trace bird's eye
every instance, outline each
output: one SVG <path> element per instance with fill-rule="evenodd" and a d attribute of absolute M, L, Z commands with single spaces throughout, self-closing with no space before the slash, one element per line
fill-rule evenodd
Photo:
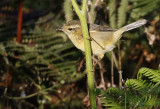
<path fill-rule="evenodd" d="M 71 28 L 67 29 L 71 31 L 73 29 Z"/>

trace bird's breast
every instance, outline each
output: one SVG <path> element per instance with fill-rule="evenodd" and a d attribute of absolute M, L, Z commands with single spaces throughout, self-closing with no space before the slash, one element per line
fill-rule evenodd
<path fill-rule="evenodd" d="M 84 48 L 84 42 L 83 37 L 81 38 L 78 36 L 72 35 L 74 36 L 70 36 L 70 38 L 73 44 L 79 49 L 83 51 L 85 51 Z"/>

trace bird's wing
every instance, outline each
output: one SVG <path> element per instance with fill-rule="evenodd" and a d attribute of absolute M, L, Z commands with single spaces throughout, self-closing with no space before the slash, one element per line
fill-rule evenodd
<path fill-rule="evenodd" d="M 105 49 L 106 46 L 112 44 L 113 40 L 113 34 L 116 30 L 117 29 L 112 29 L 106 26 L 102 26 L 94 24 L 89 24 L 88 27 L 89 27 L 90 35 L 91 38 L 93 42 L 94 42 L 100 47 L 103 49 Z"/>
<path fill-rule="evenodd" d="M 103 43 L 103 45 L 106 43 L 110 42 L 111 40 L 112 42 L 113 37 L 113 33 L 115 32 L 111 31 L 106 32 L 94 31 L 90 31 L 90 35 L 93 39 L 99 43 L 101 43 L 99 42 Z"/>
<path fill-rule="evenodd" d="M 116 31 L 116 29 L 112 29 L 107 26 L 102 26 L 95 24 L 88 24 L 89 31 L 99 31 L 103 32 L 112 31 Z"/>

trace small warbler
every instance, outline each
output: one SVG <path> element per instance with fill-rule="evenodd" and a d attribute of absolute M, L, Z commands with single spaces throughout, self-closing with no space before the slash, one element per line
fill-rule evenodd
<path fill-rule="evenodd" d="M 146 24 L 147 21 L 144 19 L 145 20 L 140 20 L 123 27 L 119 29 L 111 29 L 105 26 L 95 25 L 97 24 L 88 24 L 88 28 L 91 41 L 91 46 L 92 52 L 93 54 L 98 56 L 98 58 L 102 59 L 105 53 L 114 50 L 112 49 L 116 47 L 115 46 L 116 42 L 121 38 L 122 34 L 123 33 L 130 30 L 134 29 L 143 25 Z M 75 46 L 79 49 L 83 51 L 85 51 L 84 46 L 84 42 L 82 30 L 80 22 L 76 20 L 72 20 L 68 22 L 61 28 L 57 29 L 58 30 L 62 31 L 67 34 L 70 39 Z"/>

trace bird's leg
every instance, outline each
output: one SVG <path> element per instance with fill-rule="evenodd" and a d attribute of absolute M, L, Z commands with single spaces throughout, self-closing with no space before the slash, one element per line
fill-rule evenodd
<path fill-rule="evenodd" d="M 78 71 L 82 71 L 80 70 L 82 69 L 85 62 L 85 56 L 80 62 L 78 67 Z"/>
<path fill-rule="evenodd" d="M 95 75 L 95 66 L 96 66 L 98 62 L 96 61 L 98 61 L 95 57 L 95 55 L 92 56 L 93 64 L 93 69 L 94 73 L 93 71 L 94 74 Z M 96 88 L 97 86 L 97 84 L 96 79 L 94 79 L 94 81 Z M 94 75 L 94 78 L 96 77 Z"/>
<path fill-rule="evenodd" d="M 89 94 L 89 90 L 87 86 L 87 95 L 83 98 L 83 104 L 87 107 L 91 106 L 90 105 Z M 89 86 L 87 85 L 89 83 L 88 82 L 85 83 L 87 83 L 86 85 Z"/>
<path fill-rule="evenodd" d="M 99 54 L 98 57 L 98 61 L 102 61 L 101 60 L 104 56 L 104 54 Z"/>
<path fill-rule="evenodd" d="M 98 60 L 99 69 L 100 67 L 100 72 L 101 80 L 99 85 L 98 88 L 102 88 L 102 89 L 106 90 L 104 78 L 103 72 L 104 74 L 105 70 L 103 67 L 103 64 L 99 61 Z"/>
<path fill-rule="evenodd" d="M 103 73 L 105 72 L 105 68 L 104 70 L 103 65 L 100 60 L 101 60 L 104 55 L 102 56 L 102 55 L 97 57 L 99 58 L 97 60 L 93 55 L 92 59 L 93 57 L 93 63 L 94 61 L 93 67 L 95 70 L 95 65 L 97 65 L 98 63 L 100 70 L 100 78 L 101 76 L 100 84 L 96 87 L 101 88 L 105 90 L 106 89 L 105 84 Z M 96 81 L 95 82 L 96 84 Z"/>
<path fill-rule="evenodd" d="M 92 56 L 93 64 L 93 68 L 95 71 L 95 67 L 97 63 L 97 58 L 96 60 L 95 55 Z"/>

